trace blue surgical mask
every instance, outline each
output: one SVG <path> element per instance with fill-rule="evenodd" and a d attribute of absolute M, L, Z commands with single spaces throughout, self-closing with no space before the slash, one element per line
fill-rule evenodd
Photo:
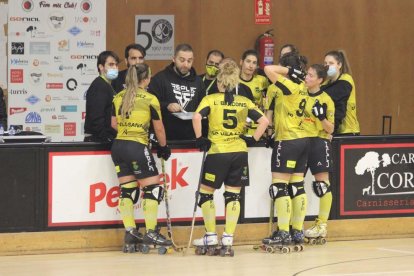
<path fill-rule="evenodd" d="M 118 76 L 118 69 L 115 69 L 111 68 L 107 70 L 106 77 L 109 80 L 113 80 L 117 78 Z"/>
<path fill-rule="evenodd" d="M 328 70 L 327 73 L 328 76 L 331 77 L 335 76 L 337 73 L 337 68 L 335 66 L 331 65 Z"/>

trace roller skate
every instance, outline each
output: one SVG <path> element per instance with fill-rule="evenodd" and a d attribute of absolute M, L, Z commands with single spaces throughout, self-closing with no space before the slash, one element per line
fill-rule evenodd
<path fill-rule="evenodd" d="M 193 244 L 195 247 L 195 254 L 198 255 L 205 255 L 212 256 L 217 255 L 218 247 L 218 241 L 217 234 L 213 232 L 206 232 L 206 233 L 202 238 L 193 240 Z"/>
<path fill-rule="evenodd" d="M 327 223 L 323 223 L 318 219 L 316 219 L 315 223 L 312 227 L 305 231 L 305 240 L 308 244 L 315 245 L 322 245 L 326 244 L 327 240 L 326 241 L 327 229 Z"/>
<path fill-rule="evenodd" d="M 295 252 L 299 252 L 304 250 L 304 235 L 302 230 L 292 229 L 291 232 L 292 242 L 294 246 L 293 245 L 293 249 Z"/>
<path fill-rule="evenodd" d="M 163 255 L 167 253 L 167 251 L 170 252 L 173 250 L 171 248 L 172 244 L 171 240 L 169 240 L 159 232 L 159 228 L 155 229 L 157 230 L 151 230 L 151 229 L 147 231 L 143 238 L 143 242 L 140 248 L 140 250 L 143 254 L 147 254 L 149 253 L 151 249 L 156 249 L 158 250 L 158 254 Z"/>
<path fill-rule="evenodd" d="M 222 257 L 227 256 L 233 257 L 234 255 L 234 251 L 232 247 L 233 241 L 233 235 L 229 234 L 228 234 L 224 232 L 221 241 L 221 247 L 219 251 L 219 255 Z"/>
<path fill-rule="evenodd" d="M 135 228 L 125 232 L 124 241 L 123 252 L 126 253 L 133 253 L 139 251 L 140 251 L 140 244 L 142 244 L 143 240 L 143 235 Z"/>
<path fill-rule="evenodd" d="M 278 230 L 280 231 L 275 231 L 271 236 L 263 239 L 262 242 L 263 243 L 260 247 L 260 248 L 268 253 L 274 253 L 277 251 L 284 254 L 289 253 L 291 250 L 289 246 L 290 245 L 292 244 L 292 239 L 288 231 Z"/>

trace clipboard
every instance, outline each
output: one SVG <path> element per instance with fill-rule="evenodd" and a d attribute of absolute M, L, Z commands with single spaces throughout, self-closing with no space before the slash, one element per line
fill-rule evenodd
<path fill-rule="evenodd" d="M 170 113 L 173 115 L 182 120 L 192 120 L 194 112 L 173 112 L 175 113 Z"/>

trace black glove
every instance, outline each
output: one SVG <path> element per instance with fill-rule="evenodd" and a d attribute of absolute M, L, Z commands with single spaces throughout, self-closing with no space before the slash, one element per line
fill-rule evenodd
<path fill-rule="evenodd" d="M 253 136 L 240 135 L 239 137 L 245 141 L 247 146 L 249 147 L 257 143 L 257 142 L 254 138 Z"/>
<path fill-rule="evenodd" d="M 158 158 L 161 158 L 165 160 L 166 161 L 168 160 L 171 155 L 171 149 L 167 146 L 169 145 L 164 145 L 166 146 L 158 146 L 157 153 Z"/>
<path fill-rule="evenodd" d="M 299 84 L 305 79 L 306 73 L 298 69 L 292 68 L 293 67 L 289 68 L 288 75 L 292 81 L 298 84 Z"/>
<path fill-rule="evenodd" d="M 275 134 L 272 135 L 267 137 L 266 140 L 265 144 L 266 148 L 274 148 L 275 144 L 274 136 Z"/>
<path fill-rule="evenodd" d="M 206 152 L 210 149 L 211 145 L 211 141 L 207 138 L 200 136 L 202 137 L 196 138 L 196 147 L 200 149 L 200 151 Z"/>
<path fill-rule="evenodd" d="M 321 104 L 318 100 L 316 100 L 314 106 L 313 104 L 312 111 L 313 115 L 319 119 L 320 121 L 324 121 L 322 120 L 326 119 L 326 113 L 327 107 L 326 103 Z"/>

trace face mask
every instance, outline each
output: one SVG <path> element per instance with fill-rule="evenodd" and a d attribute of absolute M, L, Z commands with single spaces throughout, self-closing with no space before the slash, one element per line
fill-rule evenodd
<path fill-rule="evenodd" d="M 113 69 L 111 68 L 107 70 L 106 77 L 109 80 L 113 80 L 117 78 L 118 76 L 118 69 Z"/>
<path fill-rule="evenodd" d="M 218 73 L 219 69 L 215 66 L 214 65 L 210 65 L 206 64 L 206 71 L 207 75 L 211 77 L 215 77 Z"/>
<path fill-rule="evenodd" d="M 328 70 L 327 73 L 328 76 L 331 77 L 335 76 L 337 74 L 337 70 L 335 66 L 331 65 Z"/>

